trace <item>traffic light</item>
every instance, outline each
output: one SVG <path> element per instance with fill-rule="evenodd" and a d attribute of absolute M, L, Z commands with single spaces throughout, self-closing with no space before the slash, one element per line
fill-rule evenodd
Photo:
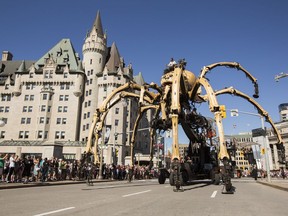
<path fill-rule="evenodd" d="M 115 149 L 115 156 L 118 157 L 118 154 L 119 150 L 117 149 Z"/>
<path fill-rule="evenodd" d="M 225 105 L 220 105 L 219 108 L 220 114 L 222 118 L 226 118 L 226 109 Z"/>

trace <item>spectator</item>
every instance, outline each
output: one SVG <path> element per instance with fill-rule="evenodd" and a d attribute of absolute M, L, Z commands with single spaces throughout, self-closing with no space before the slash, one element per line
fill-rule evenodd
<path fill-rule="evenodd" d="M 26 184 L 29 182 L 29 178 L 31 177 L 31 173 L 33 169 L 34 164 L 32 158 L 31 160 L 31 156 L 27 156 L 29 157 L 25 158 L 23 162 L 24 166 L 23 175 L 24 179 L 23 183 Z"/>
<path fill-rule="evenodd" d="M 14 176 L 15 172 L 14 174 L 15 164 L 15 154 L 12 154 L 9 159 L 9 169 L 7 179 L 6 178 L 7 183 L 14 182 Z"/>
<path fill-rule="evenodd" d="M 4 177 L 3 179 L 4 176 L 4 173 L 5 161 L 8 157 L 8 154 L 4 155 L 6 156 L 0 155 L 0 181 L 4 181 Z"/>

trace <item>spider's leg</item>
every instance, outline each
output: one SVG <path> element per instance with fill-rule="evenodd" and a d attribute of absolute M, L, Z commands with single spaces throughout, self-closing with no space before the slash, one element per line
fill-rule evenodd
<path fill-rule="evenodd" d="M 269 122 L 278 140 L 278 144 L 281 144 L 282 148 L 281 149 L 282 152 L 281 153 L 282 161 L 285 161 L 285 149 L 284 147 L 282 138 L 279 131 L 276 127 L 272 120 L 267 111 L 264 110 L 260 104 L 259 104 L 253 99 L 247 95 L 240 91 L 232 87 L 229 87 L 215 92 L 215 95 L 228 94 L 234 95 L 242 98 L 246 100 L 252 104 L 257 110 L 260 115 L 264 117 L 267 122 Z"/>
<path fill-rule="evenodd" d="M 234 68 L 243 72 L 246 76 L 246 77 L 250 79 L 254 85 L 254 90 L 255 92 L 253 96 L 254 98 L 258 98 L 259 97 L 259 93 L 257 79 L 250 73 L 238 63 L 236 62 L 219 62 L 217 63 L 211 64 L 207 66 L 204 66 L 201 71 L 199 78 L 205 78 L 206 74 L 213 69 L 217 67 L 222 66 L 232 68 Z"/>

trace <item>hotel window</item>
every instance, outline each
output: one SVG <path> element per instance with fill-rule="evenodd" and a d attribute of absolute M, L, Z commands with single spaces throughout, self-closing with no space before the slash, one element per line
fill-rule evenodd
<path fill-rule="evenodd" d="M 31 118 L 27 118 L 26 120 L 26 124 L 30 124 L 31 122 Z"/>
<path fill-rule="evenodd" d="M 21 124 L 25 124 L 25 118 L 21 118 Z"/>
<path fill-rule="evenodd" d="M 57 118 L 56 123 L 57 124 L 61 124 L 61 118 Z"/>
<path fill-rule="evenodd" d="M 115 110 L 115 114 L 119 114 L 119 108 L 116 108 Z"/>
<path fill-rule="evenodd" d="M 43 94 L 42 98 L 43 100 L 47 100 L 48 99 L 48 95 L 47 94 Z"/>
<path fill-rule="evenodd" d="M 45 139 L 49 138 L 48 137 L 48 131 L 45 131 L 44 138 Z"/>
<path fill-rule="evenodd" d="M 51 106 L 48 106 L 47 111 L 47 112 L 51 112 Z"/>
<path fill-rule="evenodd" d="M 88 106 L 91 106 L 91 101 L 89 100 L 88 102 Z"/>
<path fill-rule="evenodd" d="M 64 95 L 59 95 L 59 101 L 64 101 Z"/>
<path fill-rule="evenodd" d="M 68 73 L 65 72 L 64 74 L 64 78 L 68 78 Z"/>
<path fill-rule="evenodd" d="M 90 79 L 90 83 L 91 85 L 93 80 L 91 79 Z"/>
<path fill-rule="evenodd" d="M 58 112 L 62 112 L 62 106 L 58 106 Z"/>
<path fill-rule="evenodd" d="M 6 107 L 5 108 L 5 113 L 8 112 L 9 112 L 9 108 L 11 107 L 8 106 Z"/>
<path fill-rule="evenodd" d="M 55 139 L 60 139 L 60 131 L 56 131 L 55 134 Z"/>
<path fill-rule="evenodd" d="M 67 112 L 68 111 L 68 107 L 66 106 L 63 107 L 63 112 Z"/>
<path fill-rule="evenodd" d="M 32 106 L 29 106 L 28 108 L 28 112 L 32 112 Z"/>
<path fill-rule="evenodd" d="M 46 119 L 46 124 L 49 124 L 50 118 L 48 116 Z"/>
<path fill-rule="evenodd" d="M 91 117 L 90 116 L 90 112 L 87 112 L 87 118 Z"/>
<path fill-rule="evenodd" d="M 43 136 L 43 131 L 38 131 L 37 139 L 38 138 L 42 138 Z"/>
<path fill-rule="evenodd" d="M 91 75 L 93 75 L 93 68 L 91 71 Z"/>
<path fill-rule="evenodd" d="M 24 97 L 24 101 L 28 101 L 29 99 L 29 95 L 25 95 Z"/>
<path fill-rule="evenodd" d="M 65 131 L 61 131 L 60 136 L 61 139 L 65 139 Z"/>
<path fill-rule="evenodd" d="M 65 101 L 68 101 L 69 97 L 69 95 L 65 95 Z"/>
<path fill-rule="evenodd" d="M 2 93 L 1 101 L 11 101 L 11 95 L 3 95 Z"/>
<path fill-rule="evenodd" d="M 34 73 L 30 73 L 29 76 L 29 78 L 33 78 L 34 77 Z"/>
<path fill-rule="evenodd" d="M 0 131 L 0 139 L 4 139 L 5 137 L 5 131 Z"/>
<path fill-rule="evenodd" d="M 62 124 L 66 124 L 67 122 L 67 118 L 63 118 L 62 120 Z"/>
<path fill-rule="evenodd" d="M 42 105 L 41 108 L 41 112 L 45 112 L 46 110 L 46 105 Z"/>
<path fill-rule="evenodd" d="M 28 109 L 27 108 L 29 107 L 25 106 L 24 106 L 22 110 L 22 112 L 27 112 Z"/>
<path fill-rule="evenodd" d="M 93 61 L 91 60 L 93 59 L 90 59 L 90 63 L 91 65 Z"/>
<path fill-rule="evenodd" d="M 0 106 L 0 112 L 4 112 L 4 106 Z"/>
<path fill-rule="evenodd" d="M 44 74 L 44 79 L 48 79 L 49 77 L 49 71 L 45 71 Z"/>
<path fill-rule="evenodd" d="M 89 93 L 90 96 L 92 94 L 92 90 L 90 88 Z"/>
<path fill-rule="evenodd" d="M 119 122 L 119 120 L 117 119 L 115 119 L 115 126 L 118 126 Z"/>
<path fill-rule="evenodd" d="M 65 87 L 64 84 L 61 84 L 60 86 L 60 90 L 64 90 Z"/>
<path fill-rule="evenodd" d="M 45 118 L 44 117 L 40 117 L 39 122 L 39 124 L 44 124 L 45 120 Z"/>

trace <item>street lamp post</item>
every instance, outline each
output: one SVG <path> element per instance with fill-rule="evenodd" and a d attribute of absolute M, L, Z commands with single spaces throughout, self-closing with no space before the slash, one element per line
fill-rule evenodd
<path fill-rule="evenodd" d="M 98 179 L 99 177 L 99 179 L 103 179 L 103 174 L 102 176 L 103 168 L 102 170 L 103 164 L 103 150 L 105 143 L 105 137 L 104 139 L 105 135 L 105 128 L 103 124 L 101 139 L 101 145 L 100 160 L 99 175 Z"/>
<path fill-rule="evenodd" d="M 239 113 L 260 117 L 261 121 L 261 127 L 264 132 L 265 130 L 263 142 L 263 147 L 265 150 L 264 154 L 265 160 L 266 169 L 267 173 L 267 181 L 270 182 L 271 182 L 270 169 L 270 165 L 268 155 L 268 150 L 266 130 L 264 124 L 264 118 L 263 116 L 259 114 L 253 113 L 248 112 L 240 111 L 237 109 L 230 109 L 231 115 L 232 116 L 238 116 L 238 112 Z"/>

